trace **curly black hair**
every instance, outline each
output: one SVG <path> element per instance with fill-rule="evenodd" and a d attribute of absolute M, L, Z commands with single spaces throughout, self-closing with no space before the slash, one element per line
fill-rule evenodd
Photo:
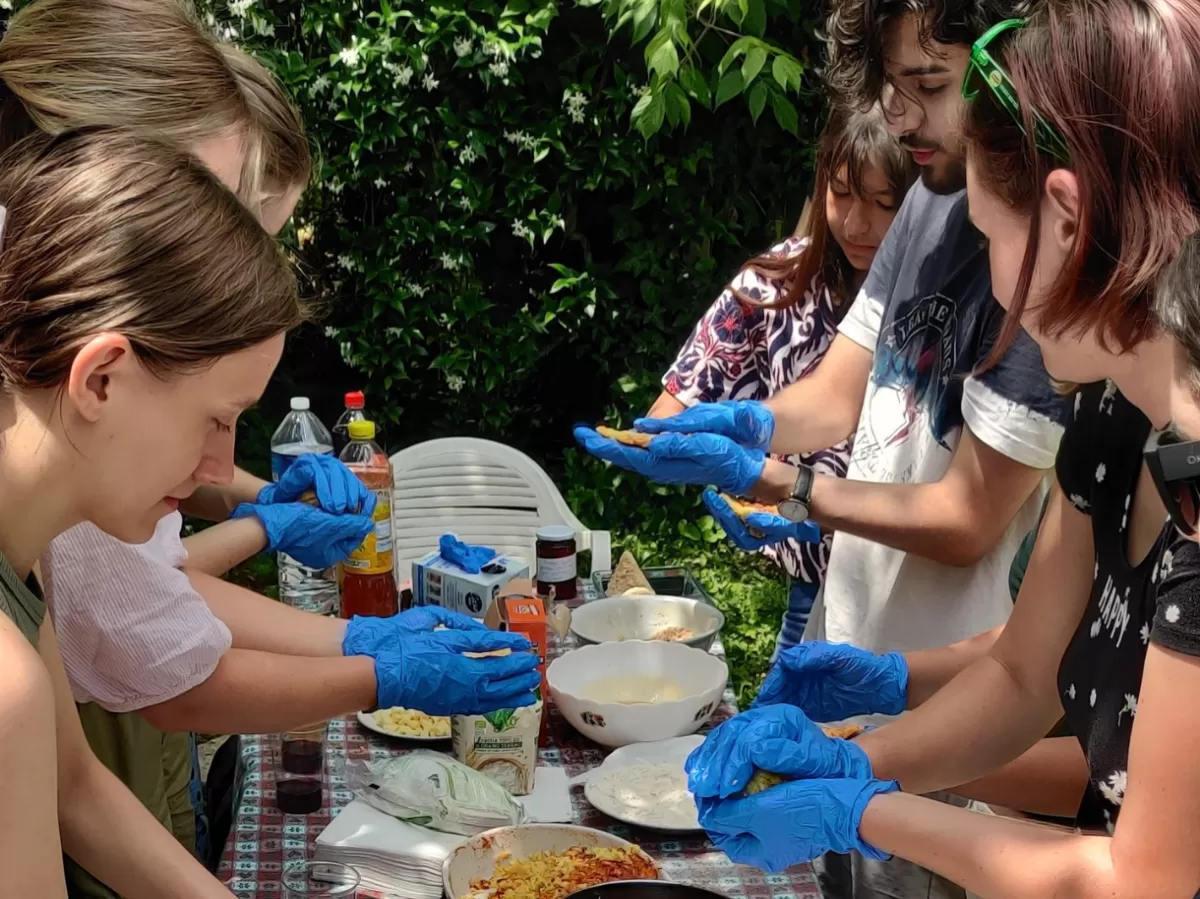
<path fill-rule="evenodd" d="M 886 36 L 890 27 L 910 13 L 917 19 L 919 39 L 924 47 L 934 43 L 970 45 L 990 26 L 1002 20 L 1026 15 L 1033 4 L 1032 0 L 832 0 L 824 35 L 827 45 L 827 63 L 824 73 L 825 83 L 839 105 L 863 110 L 879 100 L 885 83 L 884 53 Z"/>

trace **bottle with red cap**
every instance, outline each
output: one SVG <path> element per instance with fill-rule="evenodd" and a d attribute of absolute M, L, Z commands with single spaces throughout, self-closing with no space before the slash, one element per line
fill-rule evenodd
<path fill-rule="evenodd" d="M 344 394 L 345 410 L 332 428 L 333 448 L 334 455 L 340 457 L 342 450 L 350 443 L 349 430 L 350 421 L 367 421 L 364 410 L 365 406 L 365 398 L 362 391 L 353 391 Z"/>

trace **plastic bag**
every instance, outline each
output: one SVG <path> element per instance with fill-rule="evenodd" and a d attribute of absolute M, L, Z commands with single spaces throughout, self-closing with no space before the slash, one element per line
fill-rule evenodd
<path fill-rule="evenodd" d="M 348 782 L 356 794 L 377 809 L 407 822 L 451 833 L 472 835 L 494 827 L 525 823 L 526 810 L 505 788 L 489 777 L 444 754 L 426 750 L 417 750 L 376 762 L 352 762 L 347 764 Z"/>

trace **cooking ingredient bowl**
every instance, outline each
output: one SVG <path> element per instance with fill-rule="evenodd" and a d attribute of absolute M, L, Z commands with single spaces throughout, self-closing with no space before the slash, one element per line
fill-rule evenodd
<path fill-rule="evenodd" d="M 545 674 L 554 703 L 571 725 L 587 737 L 605 746 L 618 747 L 639 742 L 652 742 L 693 733 L 707 722 L 721 702 L 728 678 L 728 668 L 722 660 L 702 650 L 674 642 L 626 640 L 585 646 L 560 656 L 549 665 Z"/>
<path fill-rule="evenodd" d="M 591 644 L 632 640 L 658 640 L 683 643 L 703 650 L 709 649 L 724 624 L 724 617 L 719 609 L 702 601 L 674 596 L 644 595 L 608 597 L 589 602 L 572 611 L 571 629 L 582 643 Z"/>
<path fill-rule="evenodd" d="M 521 859 L 538 852 L 562 852 L 575 846 L 624 848 L 635 846 L 628 841 L 606 832 L 576 825 L 556 824 L 525 824 L 492 829 L 470 837 L 452 851 L 443 863 L 443 885 L 448 899 L 460 899 L 471 894 L 471 882 L 479 880 L 491 880 L 497 863 L 501 859 Z M 661 877 L 661 870 L 656 862 L 651 861 Z"/>
<path fill-rule="evenodd" d="M 643 880 L 641 881 L 620 881 L 583 889 L 571 895 L 568 899 L 724 899 L 723 895 L 699 887 L 663 880 Z"/>

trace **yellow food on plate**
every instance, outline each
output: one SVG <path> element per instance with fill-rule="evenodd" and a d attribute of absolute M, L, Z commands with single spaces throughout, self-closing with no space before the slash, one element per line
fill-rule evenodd
<path fill-rule="evenodd" d="M 739 499 L 722 493 L 722 498 L 727 502 L 735 514 L 740 518 L 744 519 L 749 515 L 755 513 L 764 513 L 778 515 L 778 508 L 774 505 L 763 504 Z"/>
<path fill-rule="evenodd" d="M 614 440 L 621 444 L 644 449 L 648 446 L 655 435 L 632 430 L 619 430 L 604 426 L 598 426 L 595 431 L 602 437 Z"/>
<path fill-rule="evenodd" d="M 451 734 L 450 718 L 430 716 L 420 711 L 396 707 L 374 711 L 372 716 L 377 726 L 388 733 L 399 737 L 422 738 L 449 738 Z"/>
<path fill-rule="evenodd" d="M 635 847 L 590 847 L 574 846 L 564 851 L 535 853 L 520 859 L 498 856 L 492 879 L 471 881 L 471 893 L 462 899 L 474 899 L 482 894 L 490 899 L 561 899 L 577 891 L 609 882 L 632 880 L 658 880 L 658 870 L 647 855 Z"/>

